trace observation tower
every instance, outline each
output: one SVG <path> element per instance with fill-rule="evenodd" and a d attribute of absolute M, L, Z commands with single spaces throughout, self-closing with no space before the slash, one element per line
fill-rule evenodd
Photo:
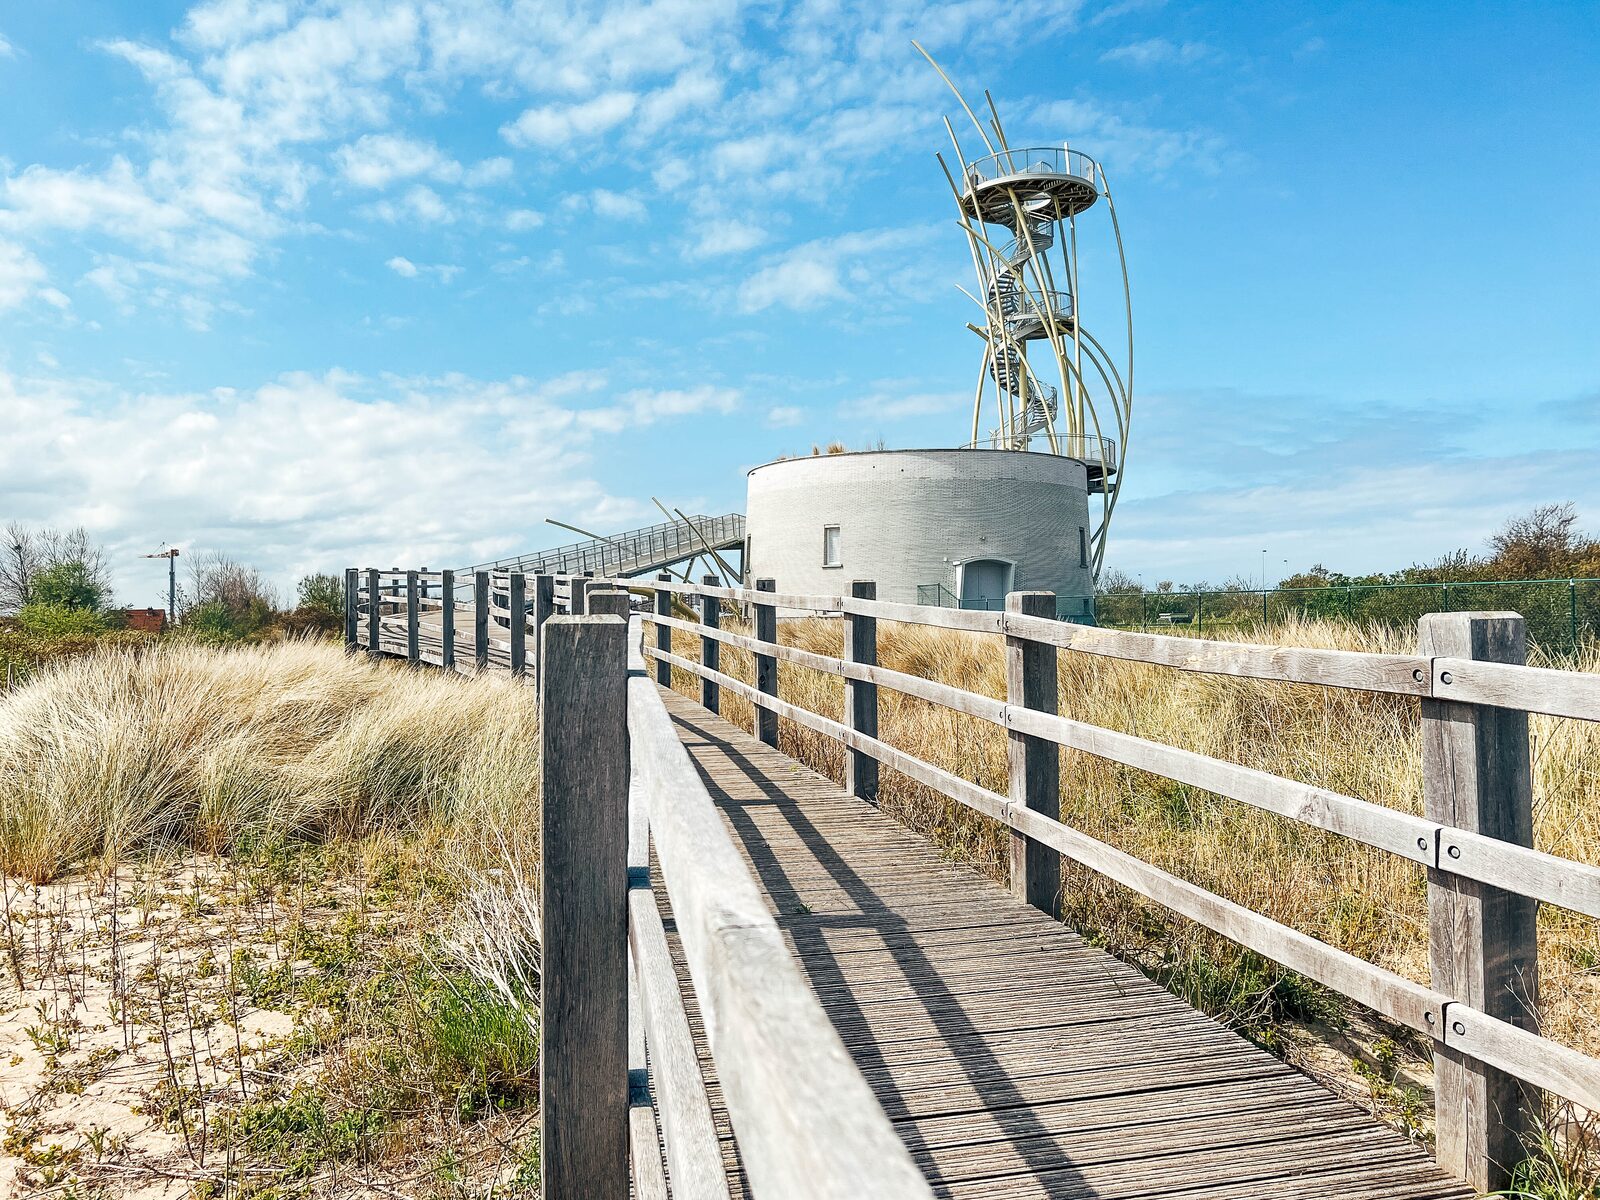
<path fill-rule="evenodd" d="M 947 118 L 954 157 L 937 156 L 950 186 L 977 276 L 977 292 L 963 290 L 983 315 L 966 325 L 983 343 L 969 438 L 963 443 L 780 459 L 748 472 L 746 572 L 751 579 L 773 578 L 780 594 L 848 595 L 853 581 L 872 581 L 879 600 L 997 610 L 1011 590 L 1054 591 L 1058 617 L 1092 621 L 1094 588 L 1122 480 L 1131 414 L 1133 360 L 1131 306 L 1121 239 L 1105 173 L 1092 157 L 1066 144 L 1011 146 L 989 93 L 986 123 L 950 84 L 977 136 L 970 155 Z M 1116 254 L 1086 253 L 1086 261 L 1119 266 L 1121 281 L 1086 284 L 1080 273 L 1080 248 L 1095 238 Z"/>
<path fill-rule="evenodd" d="M 1121 484 L 1131 421 L 1133 366 L 1131 298 L 1121 232 L 1105 171 L 1093 157 L 1064 143 L 1051 146 L 1011 146 L 990 93 L 983 93 L 988 119 L 983 122 L 938 64 L 918 46 L 953 92 L 976 133 L 983 152 L 969 154 L 948 117 L 944 122 L 953 147 L 953 162 L 937 156 L 953 193 L 978 280 L 978 294 L 966 293 L 982 311 L 983 319 L 967 326 L 984 342 L 968 447 L 1051 453 L 1077 459 L 1086 465 L 1090 493 L 1099 496 L 1098 518 L 1090 535 L 1092 569 L 1098 574 Z M 1120 278 L 1103 286 L 1099 316 L 1113 331 L 1105 340 L 1090 331 L 1083 299 L 1091 291 L 1080 274 L 1080 243 L 1093 235 L 1114 243 Z M 1107 215 L 1098 234 L 1087 216 L 1098 208 Z"/>

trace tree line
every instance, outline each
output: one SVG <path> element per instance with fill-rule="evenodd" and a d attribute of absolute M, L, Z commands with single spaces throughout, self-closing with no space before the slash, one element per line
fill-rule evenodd
<path fill-rule="evenodd" d="M 107 551 L 83 529 L 36 528 L 12 521 L 0 536 L 0 659 L 23 662 L 35 661 L 126 630 L 126 613 L 116 605 Z M 217 643 L 333 633 L 342 626 L 343 580 L 332 574 L 310 574 L 300 579 L 288 604 L 262 571 L 214 549 L 182 556 L 182 582 L 176 593 L 176 621 L 169 634 Z"/>

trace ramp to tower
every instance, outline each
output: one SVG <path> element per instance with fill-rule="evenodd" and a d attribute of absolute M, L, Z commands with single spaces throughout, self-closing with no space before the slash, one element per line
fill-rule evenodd
<path fill-rule="evenodd" d="M 480 570 L 576 575 L 592 571 L 595 575 L 612 578 L 644 575 L 713 551 L 741 549 L 745 538 L 745 517 L 738 512 L 713 517 L 696 515 L 627 532 L 458 569 L 457 576 Z"/>

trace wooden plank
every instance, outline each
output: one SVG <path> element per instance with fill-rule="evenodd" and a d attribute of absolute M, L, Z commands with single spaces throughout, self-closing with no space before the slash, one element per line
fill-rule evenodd
<path fill-rule="evenodd" d="M 769 603 L 753 602 L 751 606 L 754 640 L 771 644 L 778 642 L 777 607 Z M 773 654 L 756 652 L 754 656 L 756 688 L 762 694 L 777 698 L 779 686 L 777 659 Z M 778 746 L 778 718 L 771 710 L 760 706 L 754 706 L 755 735 L 763 744 L 774 747 Z M 760 593 L 774 593 L 776 582 L 769 577 L 755 580 L 755 592 Z M 665 685 L 670 685 L 670 677 L 657 680 Z M 661 648 L 670 650 L 670 635 L 667 644 Z"/>
<path fill-rule="evenodd" d="M 440 652 L 439 665 L 448 670 L 454 670 L 456 655 L 456 603 L 454 571 L 446 569 L 439 573 L 441 591 L 440 616 Z"/>
<path fill-rule="evenodd" d="M 1576 671 L 1532 667 L 1520 664 L 1479 661 L 1456 655 L 1435 656 L 1432 663 L 1433 697 L 1463 703 L 1477 703 L 1591 721 L 1600 721 L 1600 674 Z"/>
<path fill-rule="evenodd" d="M 1422 702 L 1421 740 L 1425 815 L 1440 824 L 1532 847 L 1531 770 L 1526 712 L 1431 698 Z M 1452 998 L 1508 1024 L 1533 1030 L 1538 1010 L 1536 901 L 1442 870 L 1429 870 L 1429 956 L 1434 988 Z M 1537 1111 L 1537 1101 L 1513 1074 L 1468 1055 L 1439 1028 L 1435 1031 L 1436 1139 L 1438 1160 L 1444 1167 L 1484 1192 L 1507 1188 Z M 1419 652 L 1434 657 L 1519 664 L 1526 658 L 1523 618 L 1511 613 L 1437 613 L 1424 616 L 1419 625 Z"/>
<path fill-rule="evenodd" d="M 1006 614 L 1006 633 L 1035 639 L 1076 652 L 1149 663 L 1188 671 L 1423 696 L 1431 692 L 1429 661 L 1425 656 L 1403 656 L 1225 642 L 1177 636 L 1126 632 L 1046 619 L 1037 616 Z"/>
<path fill-rule="evenodd" d="M 714 631 L 719 627 L 721 601 L 713 595 L 702 592 L 700 598 L 700 611 L 701 625 L 704 630 Z M 701 663 L 711 672 L 718 672 L 720 665 L 720 646 L 716 638 L 702 634 L 700 645 Z M 717 683 L 708 675 L 702 675 L 701 680 L 701 705 L 711 712 L 716 714 L 720 708 L 720 695 Z M 707 589 L 716 589 L 721 582 L 716 575 L 708 574 L 703 577 L 703 583 Z"/>
<path fill-rule="evenodd" d="M 642 662 L 629 688 L 629 728 L 641 788 L 650 796 L 650 823 L 681 938 L 745 1165 L 755 1191 L 764 1197 L 931 1197 L 931 1192 L 812 996 L 678 738 L 654 684 L 643 677 Z"/>
<path fill-rule="evenodd" d="M 878 733 L 878 695 L 876 685 L 860 678 L 846 678 L 845 721 L 853 731 L 876 740 Z M 844 647 L 846 661 L 870 667 L 877 665 L 877 623 L 875 617 L 859 613 L 846 613 Z M 870 755 L 854 749 L 847 752 L 845 790 L 870 803 L 876 803 L 879 785 L 878 762 Z M 851 596 L 856 599 L 873 600 L 877 594 L 874 581 L 852 581 Z"/>
<path fill-rule="evenodd" d="M 489 633 L 491 582 L 489 572 L 477 571 L 474 576 L 474 626 L 475 668 L 481 673 L 489 668 Z"/>
<path fill-rule="evenodd" d="M 672 592 L 658 587 L 654 592 L 654 605 L 656 645 L 658 649 L 671 651 L 671 629 L 662 621 L 670 619 Z M 663 687 L 671 685 L 671 665 L 662 661 L 656 661 L 656 682 Z M 671 581 L 671 576 L 663 571 L 657 578 L 661 581 Z"/>
<path fill-rule="evenodd" d="M 354 653 L 359 647 L 359 608 L 361 601 L 359 570 L 355 568 L 346 568 L 344 575 L 344 637 L 346 653 Z"/>
<path fill-rule="evenodd" d="M 420 610 L 419 605 L 419 580 L 417 571 L 406 571 L 405 576 L 405 586 L 406 608 L 405 613 L 407 648 L 406 656 L 410 665 L 417 665 L 419 661 L 418 647 Z"/>
<path fill-rule="evenodd" d="M 612 617 L 551 619 L 544 628 L 541 658 L 546 667 L 539 692 L 541 751 L 541 847 L 540 908 L 543 926 L 540 1063 L 542 1196 L 552 1200 L 625 1195 L 628 1187 L 627 867 L 626 862 L 629 762 L 626 698 L 626 623 Z"/>
<path fill-rule="evenodd" d="M 669 1200 L 659 1128 L 652 1095 L 640 987 L 632 958 L 628 963 L 629 1021 L 629 1154 L 633 1196 L 638 1200 Z"/>
<path fill-rule="evenodd" d="M 1516 1023 L 1496 1018 L 1464 1004 L 1451 1003 L 1445 1010 L 1446 1046 L 1462 1055 L 1509 1073 L 1571 1101 L 1592 1112 L 1600 1111 L 1600 1060 L 1541 1036 Z"/>
<path fill-rule="evenodd" d="M 643 1012 L 655 1071 L 656 1098 L 665 1139 L 666 1154 L 675 1196 L 682 1200 L 727 1200 L 728 1187 L 711 1108 L 654 893 L 650 890 L 648 860 L 643 867 L 632 865 L 634 881 L 629 893 L 629 943 L 642 991 Z M 634 803 L 642 807 L 645 798 L 636 796 Z"/>
<path fill-rule="evenodd" d="M 381 656 L 381 625 L 380 572 L 370 568 L 367 573 L 368 584 L 367 589 L 367 645 L 369 657 L 376 658 Z"/>
<path fill-rule="evenodd" d="M 531 634 L 535 660 L 535 677 L 539 670 L 538 656 L 543 626 L 555 612 L 554 580 L 548 573 L 535 574 L 532 604 L 533 618 Z"/>
<path fill-rule="evenodd" d="M 526 576 L 518 571 L 509 575 L 507 608 L 510 649 L 510 670 L 512 675 L 519 678 L 525 676 L 527 656 L 526 649 L 527 631 L 526 610 Z"/>
<path fill-rule="evenodd" d="M 1007 736 L 1010 805 L 1032 810 L 1054 821 L 1060 817 L 1060 751 L 1054 743 L 1011 727 Z M 1055 715 L 1058 708 L 1058 674 L 1055 647 L 1007 634 L 1005 646 L 1008 711 L 1019 708 Z M 1014 830 L 1009 839 L 1009 876 L 1012 895 L 1053 917 L 1059 916 L 1062 873 L 1060 854 Z M 1012 592 L 1006 596 L 1006 614 L 1055 615 L 1056 594 L 1047 591 Z"/>

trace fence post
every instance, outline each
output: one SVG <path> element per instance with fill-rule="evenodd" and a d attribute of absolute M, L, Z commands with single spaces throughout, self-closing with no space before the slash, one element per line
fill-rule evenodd
<path fill-rule="evenodd" d="M 540 1067 L 542 1196 L 554 1200 L 626 1195 L 629 1187 L 627 1137 L 628 1087 L 626 853 L 629 760 L 626 709 L 626 621 L 610 616 L 553 618 L 544 625 L 537 657 L 544 667 L 539 689 L 541 837 L 540 912 L 543 920 Z"/>
<path fill-rule="evenodd" d="M 627 621 L 631 613 L 631 594 L 623 587 L 601 587 L 592 590 L 589 597 L 589 616 L 615 616 Z"/>
<path fill-rule="evenodd" d="M 758 653 L 754 656 L 757 692 L 777 698 L 778 694 L 778 661 L 776 656 Z M 754 637 L 758 640 L 774 643 L 778 641 L 776 605 L 759 603 L 753 604 Z M 774 747 L 778 745 L 778 714 L 758 705 L 755 715 L 755 733 L 762 743 Z M 759 592 L 775 592 L 776 582 L 771 578 L 755 579 L 755 590 Z"/>
<path fill-rule="evenodd" d="M 877 685 L 847 678 L 845 714 L 850 729 L 876 739 L 878 731 L 878 702 Z M 846 661 L 877 666 L 877 624 L 874 616 L 846 613 L 845 620 L 844 655 Z M 861 750 L 849 749 L 846 762 L 846 788 L 851 794 L 874 804 L 878 801 L 879 762 Z M 856 580 L 851 583 L 851 596 L 855 599 L 872 600 L 876 598 L 876 582 Z"/>
<path fill-rule="evenodd" d="M 442 648 L 441 666 L 446 670 L 454 671 L 456 659 L 456 625 L 455 620 L 456 608 L 454 570 L 445 568 L 441 573 L 441 636 Z"/>
<path fill-rule="evenodd" d="M 420 616 L 418 571 L 408 570 L 405 574 L 406 626 L 407 660 L 410 665 L 415 666 L 420 662 L 419 647 L 419 622 Z"/>
<path fill-rule="evenodd" d="M 543 626 L 555 612 L 554 577 L 548 573 L 541 572 L 535 574 L 532 602 L 533 618 L 532 630 L 535 679 L 540 669 L 539 656 L 542 644 L 541 637 Z"/>
<path fill-rule="evenodd" d="M 1569 606 L 1570 646 L 1571 651 L 1575 656 L 1579 650 L 1578 635 L 1578 616 L 1576 580 L 1569 580 Z"/>
<path fill-rule="evenodd" d="M 368 639 L 367 644 L 369 657 L 376 659 L 381 656 L 381 598 L 380 571 L 370 568 L 367 573 Z"/>
<path fill-rule="evenodd" d="M 1532 846 L 1531 768 L 1526 712 L 1425 697 L 1420 703 L 1424 817 L 1443 826 L 1436 859 L 1443 864 L 1460 851 L 1451 844 L 1450 828 L 1467 830 L 1523 846 Z M 1524 1028 L 1533 1029 L 1538 993 L 1536 922 L 1538 902 L 1437 868 L 1428 870 L 1429 951 L 1433 987 L 1457 1001 Z M 1480 1191 L 1496 1191 L 1509 1185 L 1511 1169 L 1525 1156 L 1521 1140 L 1536 1109 L 1534 1096 L 1513 1076 L 1474 1059 L 1440 1041 L 1435 1041 L 1436 1152 L 1439 1163 Z M 1425 614 L 1419 623 L 1420 655 L 1522 664 L 1527 654 L 1524 618 L 1512 612 Z M 1449 694 L 1450 672 L 1435 667 L 1434 695 Z"/>
<path fill-rule="evenodd" d="M 510 669 L 512 676 L 520 678 L 526 674 L 526 635 L 527 631 L 526 590 L 526 576 L 520 572 L 512 572 L 508 579 L 508 627 L 510 646 Z"/>
<path fill-rule="evenodd" d="M 489 659 L 489 643 L 488 636 L 490 605 L 491 581 L 489 572 L 480 570 L 474 573 L 474 644 L 475 670 L 481 673 L 488 669 Z"/>
<path fill-rule="evenodd" d="M 569 577 L 569 615 L 584 615 L 586 611 L 587 578 L 592 577 L 592 573 L 586 572 L 581 576 L 575 576 Z"/>
<path fill-rule="evenodd" d="M 717 597 L 701 595 L 700 600 L 702 625 L 714 630 L 719 628 L 721 602 Z M 709 637 L 701 636 L 701 661 L 704 666 L 713 671 L 720 669 L 720 643 Z M 701 678 L 701 704 L 713 713 L 720 713 L 720 686 L 712 680 Z M 714 574 L 705 574 L 702 579 L 703 584 L 710 587 L 720 587 L 720 578 Z"/>
<path fill-rule="evenodd" d="M 1053 742 L 1008 730 L 1009 797 L 1012 803 L 1059 820 L 1059 747 Z M 1010 635 L 1006 636 L 1007 704 L 1055 714 L 1058 710 L 1057 648 Z M 1010 887 L 1013 895 L 1053 916 L 1059 916 L 1062 861 L 1058 852 L 1013 831 L 1010 837 Z M 1006 612 L 1030 616 L 1053 616 L 1056 596 L 1050 591 L 1011 592 L 1006 599 Z"/>
<path fill-rule="evenodd" d="M 672 593 L 658 587 L 654 595 L 654 612 L 659 617 L 671 615 Z M 661 651 L 671 652 L 671 629 L 658 621 L 655 628 L 656 648 Z M 663 687 L 671 687 L 671 664 L 658 659 L 656 663 L 656 683 Z M 670 582 L 672 577 L 669 572 L 663 571 L 657 575 L 658 582 Z"/>
<path fill-rule="evenodd" d="M 345 650 L 347 654 L 354 654 L 359 646 L 360 573 L 358 568 L 346 568 L 344 578 L 344 632 Z"/>

